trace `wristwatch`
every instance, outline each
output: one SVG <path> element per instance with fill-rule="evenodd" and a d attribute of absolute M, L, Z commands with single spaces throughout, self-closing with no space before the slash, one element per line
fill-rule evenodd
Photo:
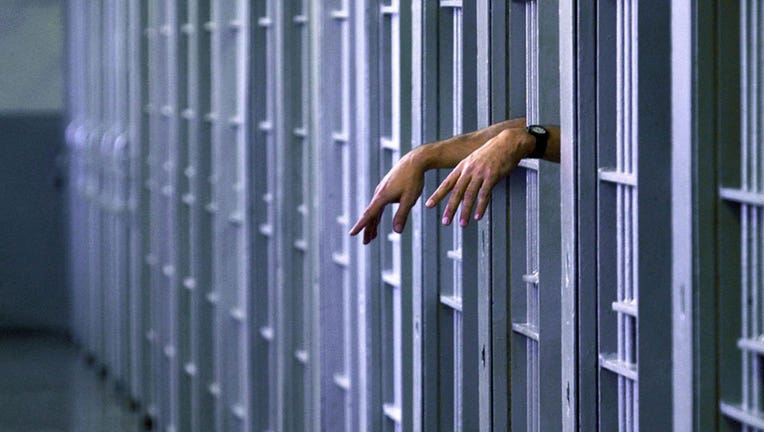
<path fill-rule="evenodd" d="M 547 129 L 540 125 L 528 125 L 527 128 L 528 133 L 534 136 L 536 141 L 534 151 L 527 157 L 530 158 L 542 159 L 546 151 L 547 146 L 549 138 L 549 133 Z"/>

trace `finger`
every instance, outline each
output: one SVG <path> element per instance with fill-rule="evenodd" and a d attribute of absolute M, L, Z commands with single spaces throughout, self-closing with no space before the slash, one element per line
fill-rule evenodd
<path fill-rule="evenodd" d="M 381 219 L 381 217 L 377 217 L 371 221 L 371 225 L 367 228 L 368 234 L 368 240 L 365 244 L 369 243 L 377 237 L 378 231 L 378 226 Z"/>
<path fill-rule="evenodd" d="M 483 216 L 491 199 L 492 191 L 495 182 L 487 181 L 483 183 L 481 188 L 478 194 L 478 202 L 474 216 L 476 220 L 480 220 Z"/>
<path fill-rule="evenodd" d="M 476 198 L 479 192 L 481 184 L 483 183 L 482 177 L 474 177 L 471 181 L 466 189 L 463 200 L 460 218 L 460 225 L 464 227 L 468 225 L 470 219 L 470 215 Z"/>
<path fill-rule="evenodd" d="M 368 225 L 370 221 L 379 216 L 383 212 L 386 202 L 380 198 L 375 196 L 367 207 L 362 215 L 356 223 L 351 229 L 349 233 L 352 237 L 356 235 L 361 231 L 361 229 Z"/>
<path fill-rule="evenodd" d="M 448 175 L 439 186 L 436 190 L 425 203 L 426 207 L 431 208 L 438 204 L 448 193 L 454 186 L 459 178 L 461 174 L 461 169 L 457 168 Z"/>
<path fill-rule="evenodd" d="M 460 177 L 456 185 L 451 192 L 450 198 L 446 206 L 443 216 L 442 223 L 447 226 L 451 223 L 453 216 L 461 201 L 465 191 L 471 179 L 467 176 L 460 176 Z"/>
<path fill-rule="evenodd" d="M 401 233 L 405 227 L 406 221 L 411 208 L 412 208 L 416 201 L 416 199 L 412 199 L 408 197 L 402 197 L 400 203 L 399 207 L 394 217 L 393 224 L 393 230 L 398 233 Z"/>

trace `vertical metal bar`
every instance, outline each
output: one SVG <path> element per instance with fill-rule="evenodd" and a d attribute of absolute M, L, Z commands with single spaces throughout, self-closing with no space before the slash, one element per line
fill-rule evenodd
<path fill-rule="evenodd" d="M 672 148 L 672 225 L 672 319 L 672 363 L 681 367 L 674 367 L 672 382 L 674 392 L 672 429 L 676 431 L 693 431 L 693 357 L 692 342 L 693 328 L 692 324 L 693 260 L 693 224 L 686 223 L 693 220 L 693 176 L 694 163 L 691 152 L 677 145 Z M 672 143 L 694 143 L 692 108 L 693 78 L 692 64 L 696 58 L 692 45 L 693 25 L 693 7 L 690 1 L 673 1 L 672 6 L 672 61 Z"/>
<path fill-rule="evenodd" d="M 249 229 L 247 162 L 249 153 L 246 130 L 246 115 L 248 107 L 247 84 L 249 78 L 248 43 L 249 3 L 232 0 L 212 1 L 212 21 L 215 27 L 212 37 L 212 110 L 215 116 L 212 132 L 213 183 L 212 192 L 216 207 L 213 219 L 213 287 L 217 295 L 215 357 L 216 383 L 219 387 L 219 396 L 217 426 L 222 430 L 249 430 L 249 336 L 248 332 L 249 264 Z"/>
<path fill-rule="evenodd" d="M 576 204 L 577 200 L 577 177 L 578 171 L 576 150 L 578 146 L 576 117 L 578 113 L 576 104 L 577 80 L 576 55 L 576 19 L 575 2 L 563 0 L 560 4 L 559 18 L 560 84 L 561 173 L 560 178 L 562 253 L 560 258 L 562 263 L 561 294 L 561 332 L 562 384 L 560 388 L 562 405 L 562 431 L 571 432 L 578 430 L 578 388 L 577 369 L 578 365 L 576 347 L 578 331 L 577 300 L 578 281 L 577 250 L 578 238 L 577 234 L 578 214 Z"/>
<path fill-rule="evenodd" d="M 193 276 L 195 283 L 196 293 L 195 297 L 198 320 L 196 325 L 198 349 L 197 367 L 198 379 L 197 395 L 199 407 L 193 421 L 200 431 L 213 431 L 215 426 L 215 396 L 214 349 L 214 338 L 215 290 L 212 277 L 212 250 L 214 203 L 212 193 L 212 123 L 214 119 L 212 104 L 212 68 L 211 55 L 212 45 L 211 38 L 213 29 L 210 0 L 198 0 L 195 21 L 197 39 L 196 48 L 198 55 L 198 97 L 195 124 L 198 129 L 196 140 L 192 141 L 191 147 L 195 146 L 197 164 L 192 171 L 192 176 L 196 207 L 194 213 L 198 238 Z"/>

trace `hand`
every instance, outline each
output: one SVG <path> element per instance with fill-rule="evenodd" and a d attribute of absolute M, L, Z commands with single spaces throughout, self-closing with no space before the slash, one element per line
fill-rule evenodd
<path fill-rule="evenodd" d="M 355 235 L 364 229 L 363 244 L 367 244 L 377 237 L 377 228 L 386 205 L 392 203 L 400 203 L 398 210 L 393 221 L 393 230 L 399 233 L 404 229 L 409 212 L 420 196 L 423 188 L 425 167 L 418 159 L 416 151 L 412 151 L 401 159 L 387 174 L 376 188 L 371 201 L 362 215 L 350 231 L 350 235 Z"/>
<path fill-rule="evenodd" d="M 425 205 L 430 208 L 436 206 L 451 190 L 451 195 L 444 212 L 442 221 L 443 225 L 449 225 L 461 201 L 462 209 L 460 217 L 460 226 L 468 226 L 471 211 L 477 197 L 478 201 L 474 217 L 477 221 L 482 218 L 490 201 L 492 189 L 497 182 L 506 176 L 516 167 L 520 160 L 530 154 L 535 144 L 535 138 L 523 128 L 511 128 L 504 130 L 477 149 L 459 163 L 427 201 Z"/>

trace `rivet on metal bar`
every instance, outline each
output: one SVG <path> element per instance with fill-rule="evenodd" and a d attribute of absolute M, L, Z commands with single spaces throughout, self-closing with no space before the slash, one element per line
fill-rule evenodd
<path fill-rule="evenodd" d="M 217 206 L 214 202 L 211 202 L 206 205 L 205 206 L 205 210 L 210 213 L 215 213 L 218 211 L 218 207 Z"/>
<path fill-rule="evenodd" d="M 268 17 L 260 17 L 257 22 L 257 25 L 264 28 L 270 27 L 272 23 L 272 20 Z"/>
<path fill-rule="evenodd" d="M 301 138 L 305 138 L 307 135 L 307 131 L 305 128 L 301 127 L 299 128 L 294 128 L 293 131 L 293 135 Z"/>
<path fill-rule="evenodd" d="M 189 376 L 195 377 L 197 374 L 197 368 L 195 364 L 189 362 L 184 365 L 184 369 L 185 373 Z"/>
<path fill-rule="evenodd" d="M 446 254 L 449 259 L 460 262 L 462 259 L 462 252 L 461 248 L 457 248 L 457 249 L 447 251 Z"/>
<path fill-rule="evenodd" d="M 169 264 L 162 267 L 162 272 L 166 277 L 170 277 L 174 275 L 175 273 L 175 269 L 173 265 L 172 265 Z"/>
<path fill-rule="evenodd" d="M 398 14 L 398 10 L 395 5 L 381 5 L 380 10 L 381 14 L 384 15 L 389 15 L 393 16 Z"/>
<path fill-rule="evenodd" d="M 398 151 L 399 149 L 398 143 L 394 141 L 391 138 L 383 137 L 380 140 L 380 146 L 384 149 L 386 149 L 394 151 Z"/>
<path fill-rule="evenodd" d="M 217 118 L 217 117 L 216 113 L 212 112 L 208 112 L 210 113 L 205 114 L 203 118 L 204 121 L 207 122 L 214 122 Z"/>
<path fill-rule="evenodd" d="M 523 282 L 533 284 L 538 284 L 539 282 L 539 276 L 538 272 L 534 272 L 531 274 L 526 274 L 522 275 L 522 278 Z"/>
<path fill-rule="evenodd" d="M 302 239 L 299 239 L 294 242 L 294 248 L 303 252 L 307 251 L 307 244 L 306 240 Z"/>
<path fill-rule="evenodd" d="M 174 358 L 176 354 L 175 346 L 171 345 L 166 345 L 163 350 L 165 357 L 170 358 Z"/>
<path fill-rule="evenodd" d="M 349 378 L 344 374 L 338 373 L 333 375 L 333 382 L 340 388 L 346 391 L 350 389 L 350 382 Z"/>
<path fill-rule="evenodd" d="M 306 15 L 305 15 L 299 14 L 301 15 L 295 15 L 293 18 L 293 22 L 297 24 L 303 24 L 307 23 L 308 20 Z"/>
<path fill-rule="evenodd" d="M 243 420 L 246 419 L 246 411 L 244 407 L 240 404 L 236 404 L 231 408 L 231 412 L 233 416 L 239 420 Z"/>
<path fill-rule="evenodd" d="M 244 222 L 244 217 L 242 213 L 237 211 L 238 212 L 233 212 L 229 217 L 229 223 L 238 226 L 242 225 Z"/>
<path fill-rule="evenodd" d="M 160 34 L 165 37 L 169 37 L 172 33 L 172 28 L 168 25 L 162 25 L 160 29 Z"/>
<path fill-rule="evenodd" d="M 345 267 L 349 266 L 350 262 L 350 259 L 348 254 L 341 252 L 334 252 L 332 255 L 332 259 L 335 264 Z"/>
<path fill-rule="evenodd" d="M 229 30 L 234 31 L 239 31 L 243 26 L 241 21 L 239 20 L 233 20 L 229 21 L 228 26 Z"/>
<path fill-rule="evenodd" d="M 184 278 L 183 283 L 184 288 L 185 288 L 189 291 L 193 291 L 196 287 L 196 280 L 192 277 L 186 277 L 188 278 Z"/>
<path fill-rule="evenodd" d="M 294 353 L 295 358 L 302 364 L 307 364 L 308 360 L 308 354 L 306 350 L 296 350 Z"/>
<path fill-rule="evenodd" d="M 213 396 L 217 398 L 220 397 L 221 391 L 220 385 L 217 383 L 211 383 L 208 388 L 208 392 Z"/>
<path fill-rule="evenodd" d="M 347 227 L 349 224 L 349 219 L 347 215 L 339 215 L 341 216 L 337 216 L 336 219 L 337 224 L 341 226 L 342 227 Z"/>
<path fill-rule="evenodd" d="M 638 315 L 638 309 L 636 301 L 631 301 L 625 300 L 623 301 L 614 301 L 612 304 L 612 309 L 617 312 L 632 316 L 636 318 Z"/>
<path fill-rule="evenodd" d="M 272 124 L 271 122 L 266 120 L 267 121 L 262 121 L 258 123 L 258 129 L 265 132 L 268 132 L 272 130 Z"/>
<path fill-rule="evenodd" d="M 258 227 L 259 231 L 262 235 L 267 237 L 271 237 L 273 233 L 272 226 L 269 224 L 262 224 Z"/>
<path fill-rule="evenodd" d="M 336 143 L 342 144 L 346 144 L 348 142 L 349 138 L 347 133 L 345 132 L 333 132 L 331 136 L 333 141 Z"/>
<path fill-rule="evenodd" d="M 205 22 L 203 26 L 204 30 L 208 31 L 209 32 L 214 32 L 216 29 L 216 23 L 213 21 L 207 21 L 209 22 Z"/>
<path fill-rule="evenodd" d="M 441 0 L 440 3 L 440 7 L 447 8 L 461 8 L 462 6 L 462 0 Z"/>
<path fill-rule="evenodd" d="M 161 107 L 161 115 L 164 117 L 170 117 L 173 113 L 173 107 L 169 105 L 165 105 Z"/>
<path fill-rule="evenodd" d="M 229 118 L 228 122 L 229 126 L 236 128 L 240 127 L 243 123 L 242 117 L 238 116 L 234 116 Z"/>
<path fill-rule="evenodd" d="M 244 323 L 246 319 L 246 315 L 243 309 L 239 308 L 232 308 L 230 312 L 230 317 L 235 321 L 240 323 Z"/>
<path fill-rule="evenodd" d="M 400 287 L 400 276 L 395 272 L 390 270 L 386 270 L 382 272 L 382 278 L 383 282 L 389 286 L 397 288 Z"/>
<path fill-rule="evenodd" d="M 215 291 L 208 293 L 206 297 L 205 296 L 206 300 L 209 304 L 216 305 L 219 299 L 218 293 Z"/>
<path fill-rule="evenodd" d="M 191 35 L 194 33 L 195 29 L 194 25 L 189 23 L 185 23 L 181 28 L 181 32 L 186 35 Z"/>
<path fill-rule="evenodd" d="M 332 10 L 330 14 L 331 17 L 337 20 L 346 20 L 349 18 L 349 14 L 347 10 Z"/>
<path fill-rule="evenodd" d="M 195 113 L 192 109 L 188 108 L 186 109 L 184 109 L 181 114 L 182 118 L 186 120 L 193 120 L 195 117 Z"/>
<path fill-rule="evenodd" d="M 268 326 L 264 326 L 259 329 L 259 332 L 262 338 L 266 340 L 271 341 L 273 340 L 274 334 L 272 328 Z"/>

